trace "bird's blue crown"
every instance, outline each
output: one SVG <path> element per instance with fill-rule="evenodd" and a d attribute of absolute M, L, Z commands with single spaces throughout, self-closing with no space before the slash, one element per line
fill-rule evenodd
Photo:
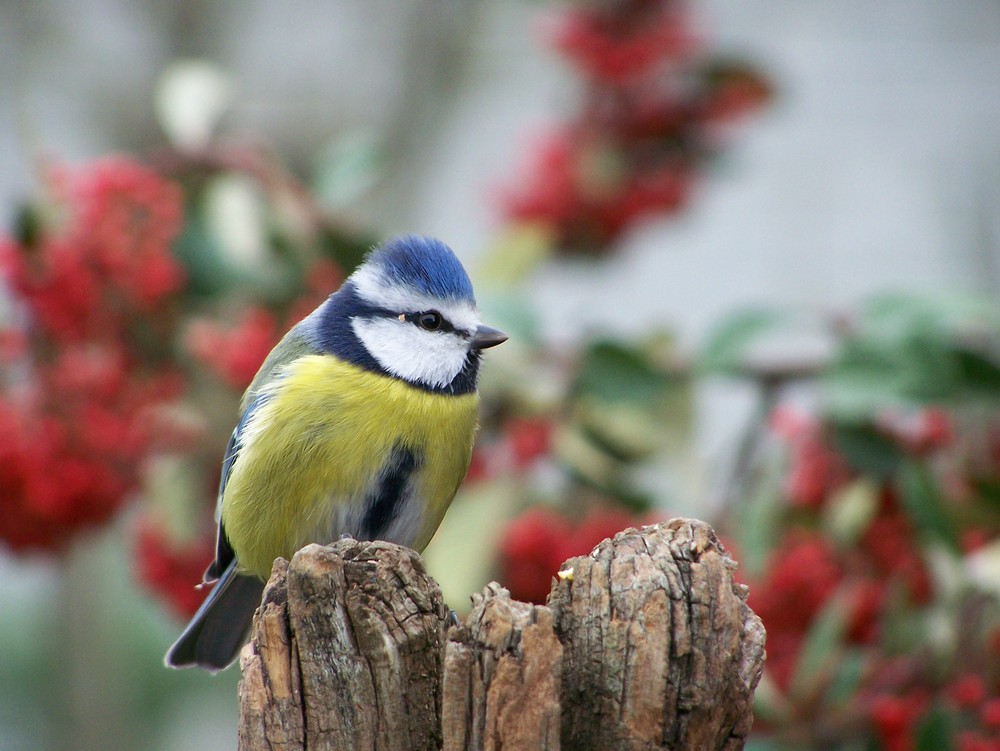
<path fill-rule="evenodd" d="M 299 324 L 298 336 L 317 351 L 332 354 L 373 372 L 388 373 L 386 367 L 377 360 L 358 336 L 357 327 L 368 321 L 396 319 L 400 314 L 424 312 L 425 307 L 440 308 L 445 316 L 464 313 L 477 319 L 472 285 L 461 263 L 447 245 L 438 240 L 414 235 L 405 235 L 393 239 L 374 249 L 337 292 L 333 294 L 312 314 Z M 431 391 L 439 391 L 458 395 L 475 390 L 479 359 L 478 351 L 468 351 L 463 369 L 445 386 L 431 386 L 414 381 L 412 385 Z"/>
<path fill-rule="evenodd" d="M 449 247 L 437 239 L 415 235 L 405 235 L 390 240 L 370 253 L 364 263 L 379 266 L 387 283 L 410 287 L 429 296 L 444 299 L 466 300 L 474 304 L 474 295 L 471 282 L 461 263 Z"/>

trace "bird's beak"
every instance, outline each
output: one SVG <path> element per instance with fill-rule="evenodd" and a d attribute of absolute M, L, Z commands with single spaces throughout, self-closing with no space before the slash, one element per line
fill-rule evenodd
<path fill-rule="evenodd" d="M 492 347 L 500 344 L 508 339 L 508 335 L 497 329 L 484 325 L 480 325 L 476 330 L 471 340 L 472 348 L 480 350 Z"/>

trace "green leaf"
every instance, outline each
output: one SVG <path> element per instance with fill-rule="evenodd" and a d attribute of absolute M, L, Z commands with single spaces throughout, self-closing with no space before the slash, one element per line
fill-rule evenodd
<path fill-rule="evenodd" d="M 851 468 L 880 480 L 884 480 L 895 476 L 906 456 L 896 443 L 880 433 L 868 423 L 834 423 L 832 439 L 835 447 Z"/>
<path fill-rule="evenodd" d="M 896 351 L 900 391 L 904 399 L 924 404 L 944 401 L 953 397 L 961 386 L 961 370 L 950 343 L 942 333 L 927 331 L 926 335 L 916 334 L 901 341 Z"/>
<path fill-rule="evenodd" d="M 824 398 L 830 413 L 845 419 L 857 419 L 887 407 L 941 402 L 954 398 L 961 386 L 962 376 L 960 365 L 948 341 L 940 334 L 907 332 L 901 336 L 866 336 L 847 342 L 838 358 L 824 379 Z"/>
<path fill-rule="evenodd" d="M 954 747 L 952 741 L 956 730 L 954 718 L 946 709 L 939 704 L 935 704 L 921 719 L 917 727 L 915 736 L 916 742 L 916 751 L 949 751 Z"/>
<path fill-rule="evenodd" d="M 928 627 L 927 614 L 915 607 L 907 587 L 898 581 L 892 581 L 886 589 L 881 608 L 881 614 L 879 646 L 882 653 L 887 655 L 904 654 L 927 646 Z"/>
<path fill-rule="evenodd" d="M 975 398 L 984 398 L 994 401 L 1000 400 L 1000 364 L 986 356 L 970 349 L 960 347 L 955 350 L 960 372 L 962 390 L 967 396 Z"/>
<path fill-rule="evenodd" d="M 188 282 L 187 290 L 196 295 L 211 296 L 224 291 L 235 279 L 235 275 L 221 255 L 216 241 L 199 211 L 188 211 L 185 216 L 185 224 L 180 234 L 174 242 L 172 247 L 174 255 L 185 267 Z"/>
<path fill-rule="evenodd" d="M 846 705 L 855 698 L 865 676 L 866 660 L 864 652 L 860 649 L 847 649 L 836 665 L 835 670 L 826 693 L 826 704 L 832 707 L 838 707 Z"/>
<path fill-rule="evenodd" d="M 936 308 L 927 297 L 904 293 L 890 292 L 874 296 L 866 301 L 861 312 L 861 320 L 867 332 L 876 331 L 881 335 L 896 338 L 903 336 L 917 329 L 931 328 L 940 330 L 940 317 Z"/>
<path fill-rule="evenodd" d="M 855 420 L 868 419 L 877 409 L 891 406 L 899 402 L 898 373 L 894 363 L 886 358 L 880 347 L 874 346 L 869 348 L 865 343 L 853 342 L 845 345 L 839 357 L 823 376 L 821 383 L 821 394 L 825 411 L 837 420 Z"/>
<path fill-rule="evenodd" d="M 165 453 L 148 460 L 145 471 L 146 477 L 143 490 L 145 505 L 169 534 L 170 539 L 187 542 L 195 540 L 204 530 L 205 511 L 209 501 L 205 496 L 200 465 L 189 456 Z"/>
<path fill-rule="evenodd" d="M 330 142 L 319 157 L 313 180 L 313 188 L 320 202 L 327 208 L 343 207 L 358 198 L 375 185 L 383 170 L 383 153 L 380 142 L 368 130 L 356 129 L 342 134 Z"/>
<path fill-rule="evenodd" d="M 631 485 L 624 465 L 606 450 L 604 446 L 598 444 L 583 426 L 573 424 L 557 431 L 553 440 L 553 453 L 571 476 L 579 482 L 614 498 L 623 505 L 639 513 L 647 512 L 652 506 L 653 500 L 649 495 Z"/>
<path fill-rule="evenodd" d="M 584 353 L 575 386 L 577 397 L 590 397 L 607 402 L 630 402 L 648 406 L 657 404 L 666 396 L 666 392 L 671 383 L 671 378 L 664 372 L 656 368 L 638 348 L 628 346 L 609 340 L 597 340 L 589 345 Z"/>
<path fill-rule="evenodd" d="M 995 401 L 1000 394 L 1000 364 L 986 353 L 968 345 L 970 341 L 997 340 L 1000 315 L 983 301 L 965 298 L 921 298 L 894 294 L 877 298 L 867 304 L 859 320 L 857 331 L 844 342 L 840 355 L 824 379 L 824 396 L 831 413 L 843 419 L 859 419 L 879 409 L 895 406 L 910 407 L 933 403 L 944 404 L 987 398 Z"/>
<path fill-rule="evenodd" d="M 766 335 L 772 333 L 788 321 L 788 314 L 774 309 L 759 308 L 745 310 L 729 316 L 710 334 L 707 344 L 703 347 L 699 360 L 699 366 L 703 371 L 727 374 L 738 374 L 745 368 L 748 349 L 759 341 Z"/>
<path fill-rule="evenodd" d="M 509 286 L 523 281 L 536 271 L 552 254 L 554 239 L 552 229 L 546 225 L 535 223 L 519 223 L 501 232 L 488 249 L 477 271 L 476 290 Z"/>
<path fill-rule="evenodd" d="M 852 547 L 868 527 L 878 510 L 879 486 L 869 477 L 861 477 L 834 493 L 823 509 L 822 521 L 824 530 L 829 537 L 842 547 Z"/>
<path fill-rule="evenodd" d="M 844 634 L 846 630 L 848 612 L 846 591 L 840 590 L 830 598 L 814 619 L 804 639 L 790 684 L 789 695 L 794 700 L 810 700 L 830 677 L 832 671 L 836 666 L 843 649 Z"/>
<path fill-rule="evenodd" d="M 522 508 L 525 501 L 523 485 L 508 478 L 463 486 L 454 500 L 441 524 L 423 554 L 427 568 L 439 583 L 446 602 L 460 613 L 467 613 L 469 609 L 469 593 L 480 591 L 497 573 L 494 569 L 500 537 L 510 521 Z"/>
<path fill-rule="evenodd" d="M 36 206 L 26 203 L 17 207 L 14 213 L 12 224 L 12 233 L 15 240 L 24 248 L 30 250 L 34 249 L 39 245 L 44 234 L 45 226 L 41 210 Z"/>
<path fill-rule="evenodd" d="M 204 186 L 201 196 L 200 212 L 207 230 L 212 234 L 217 250 L 227 264 L 238 274 L 247 279 L 269 274 L 273 261 L 268 240 L 268 228 L 270 208 L 267 197 L 256 180 L 245 174 L 234 172 L 224 172 L 212 176 Z"/>
<path fill-rule="evenodd" d="M 987 478 L 979 480 L 973 480 L 972 485 L 980 499 L 987 505 L 1000 512 L 1000 479 Z"/>
<path fill-rule="evenodd" d="M 786 463 L 776 456 L 754 468 L 753 475 L 747 481 L 741 502 L 735 507 L 736 523 L 731 533 L 740 555 L 740 567 L 745 569 L 750 577 L 756 579 L 763 575 L 772 551 L 782 530 L 781 520 L 785 509 L 784 497 L 780 491 L 782 479 L 786 471 Z"/>
<path fill-rule="evenodd" d="M 633 404 L 599 402 L 585 398 L 579 402 L 575 415 L 579 420 L 585 434 L 594 444 L 620 462 L 631 463 L 650 457 L 663 443 L 663 430 L 657 416 Z"/>
<path fill-rule="evenodd" d="M 992 298 L 964 293 L 936 293 L 919 295 L 900 293 L 889 293 L 873 297 L 865 306 L 864 316 L 868 323 L 884 327 L 891 326 L 911 328 L 917 320 L 922 326 L 953 333 L 974 331 L 985 332 L 992 330 L 994 334 L 1000 332 L 1000 310 Z"/>
<path fill-rule="evenodd" d="M 914 460 L 907 460 L 903 465 L 900 479 L 902 492 L 902 500 L 914 523 L 922 532 L 947 544 L 953 551 L 958 552 L 960 548 L 952 520 L 946 513 L 938 488 L 930 471 L 925 465 Z"/>
<path fill-rule="evenodd" d="M 653 495 L 629 484 L 622 479 L 606 487 L 598 488 L 609 495 L 618 503 L 626 509 L 638 516 L 649 513 L 654 507 L 656 500 Z"/>
<path fill-rule="evenodd" d="M 352 273 L 362 262 L 368 251 L 377 243 L 378 239 L 375 235 L 364 233 L 350 233 L 336 229 L 328 225 L 321 232 L 318 239 L 320 251 L 326 256 L 338 263 L 346 276 Z"/>
<path fill-rule="evenodd" d="M 754 698 L 754 719 L 762 721 L 773 727 L 779 727 L 792 722 L 795 714 L 795 709 L 788 701 L 771 677 L 769 672 L 765 670 L 758 683 Z"/>

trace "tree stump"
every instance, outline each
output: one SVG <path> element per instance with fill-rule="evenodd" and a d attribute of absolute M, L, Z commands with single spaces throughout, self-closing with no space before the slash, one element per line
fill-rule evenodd
<path fill-rule="evenodd" d="M 438 589 L 415 552 L 389 543 L 342 540 L 330 546 L 307 546 L 287 562 L 277 560 L 242 659 L 240 751 L 444 749 L 448 751 L 651 749 L 734 750 L 742 748 L 752 720 L 752 698 L 764 661 L 764 629 L 746 603 L 746 588 L 733 582 L 735 565 L 706 523 L 681 519 L 639 530 L 629 529 L 600 544 L 590 555 L 569 560 L 554 583 L 547 607 L 516 602 L 495 582 L 473 598 L 474 608 L 463 625 L 453 626 Z"/>
<path fill-rule="evenodd" d="M 554 632 L 552 612 L 549 608 L 511 600 L 508 591 L 491 582 L 482 594 L 473 596 L 474 607 L 464 626 L 451 630 L 445 653 L 443 728 L 444 751 L 491 751 L 502 749 L 559 749 L 562 647 Z"/>
<path fill-rule="evenodd" d="M 742 748 L 752 723 L 753 692 L 763 670 L 765 630 L 759 618 L 746 606 L 746 588 L 732 580 L 736 566 L 707 524 L 695 520 L 679 519 L 641 530 L 629 529 L 598 545 L 590 555 L 568 560 L 548 599 L 563 650 L 562 697 L 562 748 L 583 751 L 609 749 L 735 750 Z"/>
<path fill-rule="evenodd" d="M 441 748 L 440 714 L 444 641 L 448 618 L 437 583 L 426 574 L 421 557 L 413 550 L 382 542 L 362 542 L 346 539 L 329 546 L 310 545 L 297 552 L 290 563 L 277 560 L 255 619 L 249 646 L 243 649 L 239 741 L 240 751 L 340 751 L 355 750 L 414 751 Z"/>

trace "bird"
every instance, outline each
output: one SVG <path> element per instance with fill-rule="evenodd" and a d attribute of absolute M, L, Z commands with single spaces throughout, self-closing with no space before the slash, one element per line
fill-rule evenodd
<path fill-rule="evenodd" d="M 481 322 L 470 279 L 455 253 L 439 239 L 405 234 L 372 249 L 339 289 L 288 331 L 263 362 L 241 400 L 241 414 L 224 453 L 217 502 L 218 529 L 215 557 L 205 572 L 203 586 L 215 582 L 201 606 L 164 658 L 166 665 L 176 668 L 198 666 L 216 673 L 232 664 L 246 640 L 275 558 L 288 558 L 308 543 L 329 544 L 341 538 L 388 541 L 422 551 L 432 537 L 468 470 L 478 423 L 478 378 L 482 351 L 507 341 L 506 334 Z"/>

